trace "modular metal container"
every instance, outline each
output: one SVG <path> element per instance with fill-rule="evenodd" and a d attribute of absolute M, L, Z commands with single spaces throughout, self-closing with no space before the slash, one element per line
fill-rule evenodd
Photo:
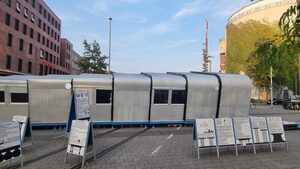
<path fill-rule="evenodd" d="M 28 76 L 24 76 L 14 75 L 15 76 L 1 77 L 0 80 L 0 121 L 3 122 L 11 121 L 13 116 L 18 115 L 29 116 L 28 105 L 28 97 L 27 82 Z"/>
<path fill-rule="evenodd" d="M 89 74 L 85 74 L 77 77 L 73 79 L 73 88 L 74 92 L 83 90 L 88 91 L 89 95 L 90 108 L 91 114 L 93 121 L 102 122 L 104 122 L 111 121 L 112 115 L 112 75 L 108 74 L 94 75 Z"/>
<path fill-rule="evenodd" d="M 186 80 L 181 76 L 174 75 L 170 74 L 156 73 L 142 73 L 150 77 L 152 89 L 151 93 L 150 114 L 150 121 L 180 121 L 184 120 L 184 111 L 186 100 Z"/>
<path fill-rule="evenodd" d="M 71 84 L 73 76 L 53 75 L 49 76 L 43 76 L 36 78 L 28 80 L 29 98 L 29 109 L 31 117 L 33 123 L 65 123 L 68 119 L 72 97 L 72 86 Z"/>
<path fill-rule="evenodd" d="M 250 103 L 251 91 L 251 85 L 252 83 L 249 77 L 244 75 L 232 74 L 218 74 L 221 80 L 222 84 L 221 96 L 219 113 L 219 117 L 245 117 L 249 116 Z"/>
<path fill-rule="evenodd" d="M 150 78 L 140 74 L 132 74 L 114 73 L 113 76 L 113 121 L 118 122 L 144 122 L 148 121 L 148 117 L 150 97 Z"/>
<path fill-rule="evenodd" d="M 191 120 L 199 118 L 215 118 L 217 113 L 218 98 L 219 92 L 219 85 L 220 85 L 217 77 L 209 75 L 204 74 L 182 73 L 168 73 L 170 74 L 174 74 L 182 76 L 186 79 L 187 83 L 187 98 L 186 102 L 185 119 L 187 120 Z"/>

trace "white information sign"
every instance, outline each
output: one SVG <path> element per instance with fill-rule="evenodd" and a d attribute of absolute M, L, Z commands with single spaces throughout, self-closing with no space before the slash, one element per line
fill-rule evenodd
<path fill-rule="evenodd" d="M 212 119 L 196 119 L 196 135 L 197 139 L 198 147 L 203 147 L 216 146 L 216 140 L 215 131 L 214 120 Z"/>
<path fill-rule="evenodd" d="M 237 145 L 238 144 L 241 144 L 245 146 L 245 145 L 250 144 L 252 144 L 252 136 L 250 123 L 249 118 L 245 117 L 236 117 L 238 118 L 233 118 L 235 132 Z"/>
<path fill-rule="evenodd" d="M 69 141 L 67 149 L 67 153 L 73 154 L 75 155 L 84 156 L 87 146 L 88 139 L 89 135 L 90 127 L 90 122 L 86 120 L 73 120 L 72 122 L 71 133 L 70 131 Z"/>
<path fill-rule="evenodd" d="M 76 91 L 75 92 L 75 99 L 76 111 L 76 115 L 77 119 L 83 119 L 90 118 L 90 112 L 89 95 L 88 90 L 78 90 Z"/>
<path fill-rule="evenodd" d="M 265 118 L 267 119 L 268 128 L 269 128 L 271 142 L 275 142 L 273 143 L 280 142 L 284 142 L 286 141 L 285 134 L 283 126 L 282 118 L 280 117 L 269 117 Z"/>
<path fill-rule="evenodd" d="M 25 135 L 26 133 L 28 118 L 27 116 L 13 116 L 13 117 L 12 121 L 17 122 L 20 124 L 21 128 L 21 139 L 23 143 L 24 141 Z"/>
<path fill-rule="evenodd" d="M 250 117 L 252 128 L 253 135 L 254 141 L 254 143 L 266 143 L 270 142 L 269 138 L 269 134 L 267 124 L 265 117 Z"/>
<path fill-rule="evenodd" d="M 235 141 L 233 127 L 232 119 L 230 118 L 217 118 L 219 119 L 215 119 L 216 130 L 217 134 L 218 145 L 220 146 L 225 145 L 234 145 L 235 143 Z"/>
<path fill-rule="evenodd" d="M 20 133 L 19 124 L 16 122 L 6 122 L 4 123 L 0 123 L 0 150 L 1 150 L 17 146 L 20 146 Z"/>

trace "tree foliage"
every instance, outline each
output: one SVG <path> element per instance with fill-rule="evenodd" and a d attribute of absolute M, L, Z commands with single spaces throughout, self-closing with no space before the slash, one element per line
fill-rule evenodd
<path fill-rule="evenodd" d="M 101 53 L 101 48 L 98 42 L 94 41 L 93 43 L 88 43 L 85 39 L 83 43 L 84 50 L 83 55 L 78 62 L 78 65 L 83 73 L 106 73 L 106 69 L 107 65 L 105 61 L 106 61 L 107 57 Z"/>

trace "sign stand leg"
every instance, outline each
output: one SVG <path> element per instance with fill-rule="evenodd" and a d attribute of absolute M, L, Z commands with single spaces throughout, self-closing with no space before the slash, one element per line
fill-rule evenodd
<path fill-rule="evenodd" d="M 64 163 L 67 163 L 68 161 L 68 153 L 66 153 L 65 156 Z"/>
<path fill-rule="evenodd" d="M 85 164 L 85 154 L 82 158 L 82 163 L 81 168 L 83 169 Z"/>
<path fill-rule="evenodd" d="M 238 147 L 236 143 L 235 146 L 235 155 L 238 156 Z"/>
<path fill-rule="evenodd" d="M 217 146 L 217 157 L 220 161 L 220 157 L 219 146 Z"/>
<path fill-rule="evenodd" d="M 254 143 L 252 143 L 253 149 L 253 153 L 256 154 L 256 148 Z"/>
<path fill-rule="evenodd" d="M 288 142 L 286 140 L 285 145 L 286 152 L 288 152 Z"/>
<path fill-rule="evenodd" d="M 198 146 L 197 149 L 197 159 L 200 160 L 200 151 Z"/>

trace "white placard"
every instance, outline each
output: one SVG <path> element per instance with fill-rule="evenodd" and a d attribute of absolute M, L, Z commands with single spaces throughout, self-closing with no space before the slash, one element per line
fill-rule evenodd
<path fill-rule="evenodd" d="M 235 143 L 235 141 L 233 127 L 232 119 L 230 118 L 217 118 L 219 119 L 215 119 L 216 130 L 217 134 L 218 145 L 220 146 L 227 145 L 234 145 Z"/>
<path fill-rule="evenodd" d="M 84 154 L 86 150 L 88 139 L 90 126 L 90 122 L 87 120 L 73 120 L 72 122 L 71 133 L 70 131 L 69 141 L 67 149 L 67 153 L 73 154 L 75 155 L 84 156 Z"/>
<path fill-rule="evenodd" d="M 253 135 L 254 141 L 254 143 L 266 143 L 270 142 L 269 138 L 269 134 L 267 124 L 265 117 L 250 117 L 252 128 Z"/>
<path fill-rule="evenodd" d="M 245 117 L 236 117 L 238 118 L 233 118 L 235 133 L 237 144 L 247 145 L 252 143 L 252 136 L 250 123 L 249 118 Z"/>
<path fill-rule="evenodd" d="M 269 129 L 271 142 L 284 142 L 286 141 L 285 134 L 283 126 L 282 118 L 280 117 L 268 117 L 266 118 L 267 120 L 268 127 Z"/>
<path fill-rule="evenodd" d="M 83 119 L 90 118 L 90 112 L 89 95 L 88 90 L 78 90 L 76 91 L 75 92 L 75 99 L 76 111 L 76 115 L 77 119 Z"/>
<path fill-rule="evenodd" d="M 27 116 L 13 116 L 13 117 L 12 121 L 17 122 L 20 124 L 21 128 L 21 139 L 23 143 L 24 141 L 25 135 L 26 133 L 28 118 Z"/>
<path fill-rule="evenodd" d="M 19 123 L 15 122 L 6 122 L 4 123 L 0 123 L 0 151 L 6 149 L 17 146 L 20 146 L 20 134 Z"/>
<path fill-rule="evenodd" d="M 198 143 L 198 147 L 205 147 L 214 146 L 216 145 L 215 128 L 213 119 L 196 119 L 196 124 L 195 122 L 196 128 L 196 135 Z"/>

